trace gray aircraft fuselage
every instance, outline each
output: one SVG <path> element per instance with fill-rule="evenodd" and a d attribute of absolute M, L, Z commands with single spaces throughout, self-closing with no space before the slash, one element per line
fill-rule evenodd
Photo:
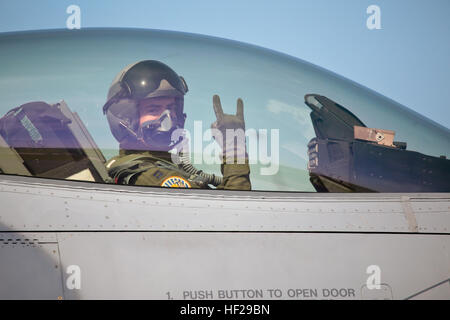
<path fill-rule="evenodd" d="M 0 175 L 0 202 L 2 206 L 0 217 L 0 298 L 5 299 L 311 299 L 450 299 L 449 215 L 450 199 L 449 194 L 317 194 L 184 190 L 109 185 Z"/>

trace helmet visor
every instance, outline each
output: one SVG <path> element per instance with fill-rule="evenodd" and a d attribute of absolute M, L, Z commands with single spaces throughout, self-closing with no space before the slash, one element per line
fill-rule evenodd
<path fill-rule="evenodd" d="M 131 99 L 141 99 L 160 96 L 183 96 L 187 91 L 187 87 L 183 80 L 170 68 L 166 65 L 158 61 L 149 60 L 143 61 L 130 68 L 124 76 L 122 81 L 129 91 Z"/>

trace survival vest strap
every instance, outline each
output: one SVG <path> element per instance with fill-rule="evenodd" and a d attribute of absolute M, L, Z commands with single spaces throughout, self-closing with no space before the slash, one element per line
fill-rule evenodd
<path fill-rule="evenodd" d="M 125 163 L 121 165 L 115 166 L 107 170 L 109 175 L 113 180 L 115 184 L 133 184 L 129 182 L 134 182 L 133 178 L 139 174 L 155 166 L 153 162 L 150 161 L 154 159 L 144 156 L 136 156 Z"/>
<path fill-rule="evenodd" d="M 181 176 L 201 186 L 206 187 L 207 185 L 206 181 L 204 181 L 204 178 L 197 174 L 191 175 L 181 169 L 175 164 L 165 161 L 157 159 L 147 155 L 137 155 L 133 157 L 125 163 L 111 168 L 108 171 L 108 175 L 109 174 L 116 184 L 134 184 L 135 180 L 137 179 L 138 175 L 154 167 L 166 169 L 177 172 Z"/>

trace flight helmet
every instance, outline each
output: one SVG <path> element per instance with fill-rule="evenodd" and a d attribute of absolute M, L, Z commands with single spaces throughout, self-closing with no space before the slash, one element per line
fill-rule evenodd
<path fill-rule="evenodd" d="M 184 95 L 189 91 L 185 80 L 169 67 L 163 63 L 155 60 L 143 60 L 130 65 L 121 70 L 112 83 L 108 91 L 107 101 L 103 107 L 103 112 L 106 116 L 112 133 L 122 147 L 134 149 L 169 150 L 179 141 L 172 141 L 171 136 L 176 129 L 183 128 L 186 116 L 183 112 Z M 142 100 L 157 97 L 173 97 L 179 106 L 176 116 L 172 117 L 168 110 L 162 113 L 158 119 L 140 124 L 139 104 Z"/>

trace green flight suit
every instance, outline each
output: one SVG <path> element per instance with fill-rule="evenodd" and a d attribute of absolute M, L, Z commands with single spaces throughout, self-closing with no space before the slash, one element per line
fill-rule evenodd
<path fill-rule="evenodd" d="M 107 162 L 107 168 L 115 183 L 122 184 L 149 186 L 173 187 L 190 188 L 209 188 L 207 184 L 197 175 L 191 175 L 175 164 L 171 160 L 171 156 L 168 152 L 143 151 L 130 151 L 121 149 L 118 156 L 111 159 Z M 221 170 L 223 177 L 223 183 L 216 187 L 219 189 L 240 190 L 251 190 L 251 185 L 249 176 L 250 172 L 248 161 L 244 164 L 221 164 Z"/>

